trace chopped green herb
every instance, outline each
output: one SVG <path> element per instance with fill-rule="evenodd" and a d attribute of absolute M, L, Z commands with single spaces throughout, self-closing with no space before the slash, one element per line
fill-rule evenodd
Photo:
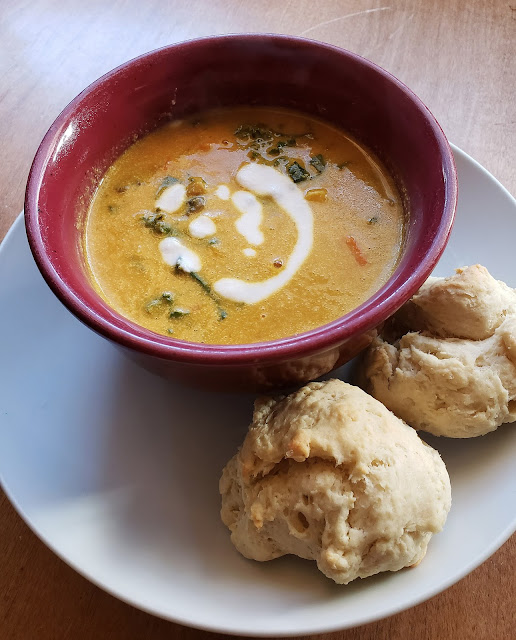
<path fill-rule="evenodd" d="M 296 146 L 296 142 L 293 138 L 289 140 L 282 140 L 278 141 L 276 145 L 271 147 L 267 149 L 267 154 L 274 156 L 278 156 L 283 148 L 288 147 Z"/>
<path fill-rule="evenodd" d="M 169 334 L 173 334 L 174 332 L 175 331 L 171 328 L 167 328 L 167 333 Z"/>
<path fill-rule="evenodd" d="M 282 146 L 296 146 L 296 138 L 303 137 L 313 138 L 313 135 L 309 133 L 295 134 L 287 133 L 283 131 L 273 130 L 262 124 L 251 125 L 247 124 L 238 127 L 235 131 L 235 136 L 240 139 L 249 139 L 263 142 L 264 141 L 271 140 L 273 137 L 285 139 L 282 144 Z"/>
<path fill-rule="evenodd" d="M 177 309 L 172 310 L 169 315 L 169 318 L 175 318 L 173 319 L 181 318 L 185 316 L 190 314 L 190 311 L 185 309 L 175 308 Z"/>
<path fill-rule="evenodd" d="M 156 198 L 158 198 L 166 188 L 170 186 L 179 182 L 179 180 L 178 179 L 171 176 L 166 176 L 162 181 L 159 187 L 156 192 Z"/>
<path fill-rule="evenodd" d="M 187 201 L 187 210 L 188 214 L 194 213 L 199 211 L 205 207 L 206 199 L 202 196 L 194 196 Z"/>
<path fill-rule="evenodd" d="M 338 169 L 341 170 L 348 167 L 351 163 L 351 161 L 346 161 L 339 164 L 337 164 Z"/>
<path fill-rule="evenodd" d="M 290 157 L 280 156 L 282 150 L 286 147 L 293 147 L 297 146 L 297 138 L 306 137 L 310 135 L 306 133 L 300 134 L 293 134 L 271 129 L 261 124 L 252 125 L 246 124 L 237 128 L 235 132 L 237 139 L 237 143 L 242 147 L 247 150 L 247 156 L 250 160 L 271 166 L 283 166 L 292 161 Z M 297 172 L 299 178 L 302 174 Z M 276 161 L 281 157 L 281 162 Z"/>
<path fill-rule="evenodd" d="M 162 301 L 161 299 L 157 298 L 152 300 L 145 305 L 145 310 L 149 313 L 150 313 L 155 309 L 161 305 Z"/>
<path fill-rule="evenodd" d="M 265 140 L 270 140 L 273 136 L 273 132 L 262 125 L 240 125 L 235 131 L 235 137 L 242 139 Z"/>
<path fill-rule="evenodd" d="M 161 235 L 167 235 L 171 234 L 172 230 L 172 229 L 171 225 L 166 222 L 162 221 L 158 221 L 154 227 L 154 230 Z"/>
<path fill-rule="evenodd" d="M 289 161 L 289 158 L 286 156 L 280 156 L 273 161 L 273 166 L 278 166 L 282 164 L 286 165 L 285 164 Z"/>
<path fill-rule="evenodd" d="M 305 180 L 310 177 L 310 174 L 296 161 L 289 165 L 287 170 L 289 175 L 295 184 Z"/>
<path fill-rule="evenodd" d="M 220 244 L 220 240 L 216 237 L 209 238 L 208 245 L 213 246 Z"/>
<path fill-rule="evenodd" d="M 324 171 L 326 164 L 326 163 L 322 155 L 323 154 L 318 154 L 313 156 L 310 160 L 310 164 L 320 173 Z"/>
<path fill-rule="evenodd" d="M 286 140 L 281 140 L 277 143 L 277 147 L 281 148 L 284 147 L 293 147 L 297 145 L 295 138 L 292 137 Z"/>
<path fill-rule="evenodd" d="M 113 213 L 117 211 L 117 206 L 111 204 L 107 206 L 109 213 Z"/>
<path fill-rule="evenodd" d="M 378 217 L 376 216 L 372 216 L 374 217 L 369 218 L 367 222 L 371 225 L 377 223 L 378 221 Z"/>
<path fill-rule="evenodd" d="M 189 273 L 190 277 L 195 281 L 204 289 L 206 293 L 211 294 L 211 286 L 196 272 L 192 271 L 190 272 Z"/>
<path fill-rule="evenodd" d="M 161 221 L 164 217 L 163 213 L 157 212 L 154 213 L 149 211 L 143 214 L 141 218 L 144 223 L 145 227 L 151 228 L 155 226 L 156 222 Z"/>
<path fill-rule="evenodd" d="M 160 296 L 155 298 L 150 301 L 145 305 L 145 309 L 148 313 L 152 313 L 152 311 L 160 307 L 164 304 L 171 305 L 174 300 L 174 294 L 168 291 L 164 291 Z"/>
<path fill-rule="evenodd" d="M 153 212 L 148 211 L 142 215 L 141 219 L 146 227 L 151 229 L 159 235 L 171 235 L 175 236 L 178 235 L 178 231 L 172 227 L 169 223 L 165 221 L 165 217 L 163 213 Z"/>
<path fill-rule="evenodd" d="M 217 311 L 219 315 L 219 320 L 224 320 L 227 316 L 227 312 L 220 306 L 218 297 L 213 293 L 210 285 L 196 272 L 192 271 L 193 272 L 188 272 L 189 276 L 198 284 L 199 284 L 208 296 L 214 301 L 217 306 Z"/>

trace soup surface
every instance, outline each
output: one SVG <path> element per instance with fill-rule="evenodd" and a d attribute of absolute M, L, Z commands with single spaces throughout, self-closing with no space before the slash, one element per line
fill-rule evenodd
<path fill-rule="evenodd" d="M 85 248 L 91 274 L 99 293 L 115 310 L 141 326 L 176 339 L 217 344 L 253 343 L 290 336 L 324 325 L 360 305 L 391 276 L 400 253 L 405 220 L 401 199 L 391 177 L 374 156 L 343 132 L 311 117 L 283 110 L 241 108 L 208 112 L 187 120 L 169 123 L 131 145 L 109 168 L 93 199 L 85 226 Z"/>

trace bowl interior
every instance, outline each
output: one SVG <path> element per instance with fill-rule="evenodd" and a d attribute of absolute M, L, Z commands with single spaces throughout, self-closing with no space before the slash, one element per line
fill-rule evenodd
<path fill-rule="evenodd" d="M 82 250 L 82 226 L 92 193 L 113 160 L 138 137 L 167 120 L 179 118 L 211 108 L 238 105 L 271 105 L 299 110 L 320 117 L 352 134 L 380 157 L 395 178 L 409 212 L 406 241 L 401 261 L 388 283 L 372 298 L 348 316 L 345 329 L 350 332 L 373 327 L 395 310 L 426 278 L 444 248 L 451 225 L 455 203 L 455 175 L 451 152 L 442 131 L 424 106 L 404 85 L 371 63 L 351 53 L 312 41 L 280 36 L 229 36 L 191 41 L 152 52 L 114 70 L 89 87 L 67 107 L 52 126 L 39 149 L 30 175 L 26 201 L 27 230 L 34 256 L 48 283 L 69 308 L 97 330 L 104 328 L 134 338 L 169 346 L 172 340 L 149 333 L 117 314 L 100 298 L 89 282 Z"/>

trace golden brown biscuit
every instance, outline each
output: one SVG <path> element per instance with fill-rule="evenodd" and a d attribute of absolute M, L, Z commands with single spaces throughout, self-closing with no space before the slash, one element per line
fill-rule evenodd
<path fill-rule="evenodd" d="M 286 398 L 257 400 L 252 424 L 241 449 L 225 466 L 220 483 L 222 498 L 221 520 L 229 527 L 233 544 L 246 557 L 263 562 L 289 553 L 315 560 L 323 573 L 338 583 L 346 584 L 354 579 L 417 564 L 424 556 L 431 536 L 442 529 L 451 504 L 449 479 L 445 466 L 438 453 L 419 439 L 416 432 L 360 389 L 337 379 L 322 383 L 311 383 Z"/>
<path fill-rule="evenodd" d="M 393 326 L 408 332 L 400 336 L 387 328 L 382 336 L 376 338 L 364 356 L 360 375 L 365 389 L 397 415 L 415 428 L 437 435 L 459 438 L 479 436 L 494 430 L 502 424 L 516 420 L 516 293 L 506 285 L 492 278 L 485 267 L 475 266 L 457 270 L 457 274 L 449 278 L 431 278 L 411 300 L 395 316 Z"/>
<path fill-rule="evenodd" d="M 436 337 L 462 338 L 476 340 L 481 340 L 492 336 L 496 328 L 500 326 L 507 315 L 514 314 L 516 309 L 516 292 L 504 283 L 493 278 L 485 267 L 478 265 L 456 269 L 456 275 L 446 278 L 429 278 L 415 295 L 396 314 L 398 319 L 411 331 L 425 331 Z"/>

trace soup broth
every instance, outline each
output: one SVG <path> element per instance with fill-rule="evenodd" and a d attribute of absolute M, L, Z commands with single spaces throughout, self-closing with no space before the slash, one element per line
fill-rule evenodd
<path fill-rule="evenodd" d="M 187 120 L 171 122 L 134 143 L 110 166 L 93 199 L 85 226 L 85 249 L 91 276 L 101 296 L 119 313 L 145 328 L 176 339 L 216 344 L 236 344 L 266 341 L 294 335 L 331 322 L 361 304 L 385 283 L 395 268 L 402 244 L 405 218 L 401 199 L 393 180 L 377 158 L 340 130 L 304 114 L 264 108 L 211 111 Z"/>

